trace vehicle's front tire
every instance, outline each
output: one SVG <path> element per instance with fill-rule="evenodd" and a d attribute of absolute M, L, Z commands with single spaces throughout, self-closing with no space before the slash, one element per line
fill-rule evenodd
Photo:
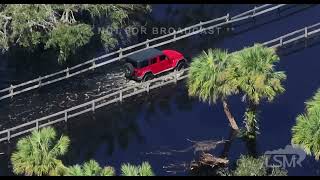
<path fill-rule="evenodd" d="M 178 71 L 184 70 L 187 66 L 186 62 L 184 61 L 180 61 L 176 67 L 175 70 Z"/>
<path fill-rule="evenodd" d="M 151 73 L 146 73 L 144 76 L 142 81 L 145 82 L 150 80 L 153 79 L 153 74 Z"/>

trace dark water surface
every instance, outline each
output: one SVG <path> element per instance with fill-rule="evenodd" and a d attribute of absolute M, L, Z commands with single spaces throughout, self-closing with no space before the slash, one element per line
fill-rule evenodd
<path fill-rule="evenodd" d="M 71 137 L 72 142 L 71 149 L 64 160 L 66 164 L 82 163 L 93 158 L 101 164 L 114 166 L 118 171 L 121 164 L 126 162 L 137 163 L 144 161 L 149 161 L 157 175 L 172 175 L 167 171 L 180 170 L 184 168 L 165 168 L 172 164 L 179 165 L 190 162 L 195 157 L 192 150 L 187 152 L 173 153 L 172 149 L 179 150 L 186 149 L 192 145 L 187 139 L 199 141 L 228 139 L 230 130 L 221 105 L 210 106 L 195 99 L 189 98 L 183 81 L 182 82 L 177 85 L 159 89 L 147 96 L 143 95 L 126 100 L 122 105 L 115 105 L 101 109 L 94 114 L 90 113 L 71 120 L 67 126 L 61 125 L 57 128 Z M 291 135 L 291 129 L 295 121 L 295 117 L 304 110 L 304 102 L 314 94 L 317 88 L 320 88 L 320 80 L 318 75 L 320 68 L 320 63 L 318 55 L 320 47 L 315 40 L 315 45 L 306 47 L 302 45 L 298 50 L 299 45 L 279 51 L 281 61 L 277 68 L 285 71 L 288 77 L 285 83 L 286 92 L 281 95 L 272 103 L 262 103 L 261 108 L 261 134 L 258 138 L 256 149 L 248 148 L 242 140 L 238 139 L 232 143 L 229 155 L 231 162 L 238 158 L 240 154 L 246 154 L 253 150 L 262 155 L 265 151 L 283 148 L 290 143 Z M 89 74 L 84 78 L 80 77 L 59 83 L 45 88 L 18 96 L 0 103 L 0 129 L 6 128 L 44 116 L 101 96 L 128 83 L 123 77 L 121 66 L 100 68 L 97 72 Z M 160 48 L 161 49 L 172 48 L 178 50 L 191 57 L 208 48 L 222 48 L 231 51 L 239 50 L 245 46 L 251 46 L 255 42 L 264 42 L 320 21 L 320 6 L 314 6 L 307 8 L 292 5 L 290 9 L 285 9 L 278 14 L 277 13 L 257 18 L 255 22 L 250 21 L 246 24 L 234 24 L 234 30 L 221 36 L 211 35 L 197 35 Z M 167 26 L 188 25 L 230 13 L 235 14 L 253 7 L 255 5 L 154 5 L 149 25 L 160 24 Z M 311 156 L 302 162 L 303 167 L 289 168 L 289 175 L 319 175 L 319 164 Z M 244 110 L 240 97 L 236 96 L 230 99 L 230 106 L 239 124 L 241 124 Z M 3 86 L 10 77 L 17 77 L 16 73 L 12 72 L 6 68 L 6 62 L 0 60 L 0 81 Z M 0 155 L 0 175 L 11 174 L 6 155 Z M 222 147 L 218 147 L 214 153 L 217 155 L 221 154 Z M 6 147 L 1 147 L 0 152 L 7 152 Z M 177 175 L 186 175 L 186 172 L 180 171 Z"/>

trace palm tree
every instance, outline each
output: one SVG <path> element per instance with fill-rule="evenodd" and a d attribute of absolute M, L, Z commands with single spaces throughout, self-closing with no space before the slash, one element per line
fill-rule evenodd
<path fill-rule="evenodd" d="M 292 144 L 296 146 L 300 147 L 309 155 L 314 155 L 316 160 L 320 160 L 320 140 L 319 142 L 320 136 L 320 89 L 319 89 L 312 99 L 306 102 L 306 112 L 303 114 L 298 115 L 296 119 L 296 124 L 292 129 Z"/>
<path fill-rule="evenodd" d="M 215 103 L 220 99 L 223 104 L 224 111 L 229 121 L 231 127 L 235 130 L 239 130 L 238 126 L 228 106 L 227 99 L 229 96 L 237 93 L 237 83 L 235 80 L 235 73 L 231 67 L 230 69 L 231 61 L 230 55 L 226 51 L 216 50 L 209 49 L 206 53 L 205 51 L 193 59 L 190 65 L 187 84 L 188 88 L 189 95 L 197 97 L 202 101 L 210 104 Z"/>
<path fill-rule="evenodd" d="M 143 162 L 142 165 L 137 166 L 129 164 L 130 163 L 121 165 L 122 176 L 154 176 L 154 173 L 151 166 L 148 162 Z"/>
<path fill-rule="evenodd" d="M 103 168 L 101 168 L 97 162 L 93 160 L 89 160 L 91 161 L 84 163 L 84 165 L 83 166 L 77 165 L 71 167 L 70 166 L 66 172 L 66 176 L 113 176 L 115 175 L 115 171 L 113 167 L 107 166 Z"/>
<path fill-rule="evenodd" d="M 252 47 L 244 49 L 233 54 L 233 59 L 234 59 L 232 67 L 236 73 L 236 81 L 238 82 L 238 86 L 239 90 L 243 93 L 243 101 L 247 101 L 248 105 L 244 116 L 246 129 L 249 136 L 247 137 L 255 137 L 258 129 L 258 113 L 257 108 L 259 104 L 263 99 L 267 99 L 269 102 L 273 101 L 276 96 L 277 95 L 285 91 L 285 90 L 281 82 L 286 79 L 285 73 L 281 71 L 276 71 L 274 67 L 276 63 L 280 60 L 276 53 L 275 49 L 266 47 L 260 44 L 256 44 Z"/>
<path fill-rule="evenodd" d="M 60 139 L 57 139 L 57 134 L 53 128 L 49 127 L 50 128 L 44 128 L 39 131 L 33 131 L 31 135 L 23 138 L 18 141 L 17 146 L 17 151 L 13 153 L 11 159 L 13 167 L 13 172 L 18 175 L 23 174 L 30 176 L 35 175 L 39 176 L 46 175 L 50 175 L 55 176 L 63 174 L 66 169 L 61 160 L 57 159 L 66 153 L 68 149 L 70 141 L 68 137 L 64 136 L 61 136 Z"/>

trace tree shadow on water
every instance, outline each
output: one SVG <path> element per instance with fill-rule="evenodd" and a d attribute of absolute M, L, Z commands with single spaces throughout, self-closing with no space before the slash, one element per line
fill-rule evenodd
<path fill-rule="evenodd" d="M 163 116 L 168 117 L 175 115 L 175 112 L 179 111 L 184 112 L 190 112 L 192 111 L 192 107 L 194 100 L 189 98 L 186 87 L 184 82 L 181 82 L 176 85 L 168 86 L 169 87 L 160 88 L 155 91 L 151 93 L 146 97 L 145 104 L 145 115 L 144 117 L 145 121 L 151 125 L 155 123 L 155 119 L 159 119 L 158 117 L 161 115 L 165 115 Z"/>
<path fill-rule="evenodd" d="M 149 94 L 143 94 L 127 99 L 121 103 L 112 105 L 99 109 L 94 113 L 89 113 L 67 123 L 69 128 L 67 135 L 71 138 L 71 149 L 67 158 L 72 161 L 78 159 L 80 154 L 82 160 L 83 159 L 88 160 L 96 155 L 97 151 L 101 151 L 103 149 L 102 153 L 111 156 L 120 149 L 125 151 L 129 149 L 131 144 L 146 144 L 145 137 L 148 134 L 142 134 L 142 124 L 147 123 L 147 126 L 143 125 L 143 127 L 154 126 L 159 123 L 161 123 L 162 118 L 156 118 L 161 114 L 168 116 L 173 115 L 175 110 L 183 110 L 188 111 L 192 109 L 192 103 L 186 100 L 185 94 L 175 93 L 179 89 L 175 86 L 167 86 L 169 87 L 160 88 L 156 90 L 152 90 Z M 173 104 L 174 104 L 178 107 L 174 108 Z"/>
<path fill-rule="evenodd" d="M 98 110 L 93 114 L 88 115 L 77 122 L 73 121 L 67 126 L 70 126 L 68 134 L 71 139 L 71 149 L 69 153 L 68 159 L 72 159 L 71 160 L 79 158 L 81 154 L 86 161 L 94 157 L 97 152 L 100 148 L 105 146 L 106 148 L 102 153 L 111 157 L 117 149 L 127 150 L 130 144 L 134 142 L 140 143 L 144 143 L 145 139 L 141 134 L 139 126 L 136 119 L 137 115 L 137 111 L 129 110 L 125 107 L 121 107 L 121 105 L 115 105 L 114 107 L 108 108 L 103 108 Z"/>

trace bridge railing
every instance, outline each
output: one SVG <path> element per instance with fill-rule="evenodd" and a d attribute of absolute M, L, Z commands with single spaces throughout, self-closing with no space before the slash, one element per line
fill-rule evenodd
<path fill-rule="evenodd" d="M 69 119 L 91 111 L 93 112 L 97 109 L 117 102 L 121 102 L 125 99 L 136 95 L 141 93 L 148 92 L 154 89 L 165 86 L 169 84 L 177 83 L 179 81 L 187 78 L 187 73 L 189 69 L 187 68 L 180 72 L 175 72 L 143 83 L 127 87 L 118 91 L 109 94 L 91 101 L 56 113 L 36 120 L 31 121 L 15 127 L 4 130 L 0 132 L 0 142 L 6 141 L 10 141 L 10 139 L 27 133 L 40 128 L 55 124 L 59 122 L 68 121 Z M 320 23 L 316 23 L 316 24 L 309 26 L 274 39 L 263 43 L 262 44 L 269 47 L 276 48 L 280 47 L 296 42 L 296 41 L 313 37 L 320 35 Z"/>
<path fill-rule="evenodd" d="M 61 122 L 67 122 L 71 118 L 75 117 L 88 112 L 93 112 L 98 109 L 107 105 L 119 102 L 121 102 L 127 98 L 131 97 L 144 92 L 148 92 L 152 90 L 169 84 L 176 83 L 181 80 L 187 77 L 186 73 L 189 69 L 184 69 L 184 70 L 166 75 L 159 78 L 148 81 L 144 83 L 131 86 L 109 94 L 105 96 L 98 98 L 86 103 L 55 113 L 45 117 L 40 118 L 6 130 L 0 132 L 0 142 L 7 140 L 10 141 L 10 139 L 30 132 L 34 130 L 38 130 L 40 128 L 52 125 Z"/>
<path fill-rule="evenodd" d="M 316 23 L 316 24 L 309 26 L 299 30 L 293 32 L 280 37 L 266 42 L 262 44 L 264 45 L 276 47 L 278 47 L 289 44 L 302 38 L 308 38 L 318 34 L 319 32 L 320 27 L 320 23 Z"/>
<path fill-rule="evenodd" d="M 0 100 L 12 97 L 19 94 L 51 84 L 89 71 L 97 68 L 120 60 L 130 55 L 144 50 L 149 48 L 153 48 L 165 45 L 191 36 L 208 30 L 225 26 L 232 23 L 241 21 L 259 16 L 266 13 L 271 12 L 286 5 L 284 4 L 276 5 L 270 4 L 266 4 L 255 8 L 245 12 L 232 17 L 228 14 L 224 16 L 207 21 L 199 23 L 189 27 L 152 39 L 148 39 L 144 42 L 139 43 L 125 48 L 120 48 L 119 50 L 94 58 L 83 63 L 77 65 L 57 72 L 49 75 L 41 76 L 37 78 L 20 84 L 14 85 L 10 85 L 10 87 L 0 90 Z M 107 60 L 104 59 L 108 58 Z"/>

